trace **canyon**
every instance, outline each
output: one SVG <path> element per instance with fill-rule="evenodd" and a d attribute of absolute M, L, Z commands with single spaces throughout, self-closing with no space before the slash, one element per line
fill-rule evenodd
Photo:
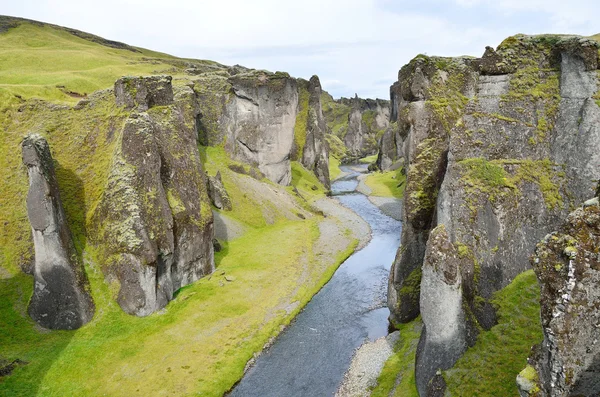
<path fill-rule="evenodd" d="M 0 17 L 0 41 L 8 58 L 22 56 L 24 42 L 45 50 L 27 49 L 31 66 L 19 69 L 5 65 L 0 69 L 0 163 L 5 175 L 0 185 L 0 296 L 0 395 L 225 395 L 362 395 L 445 396 L 449 395 L 594 396 L 600 393 L 600 355 L 596 338 L 600 294 L 598 288 L 600 143 L 599 42 L 593 37 L 563 35 L 511 36 L 478 58 L 418 55 L 401 68 L 390 89 L 390 99 L 334 98 L 322 88 L 319 77 L 295 78 L 286 73 L 173 57 L 58 26 L 12 17 Z M 360 356 L 376 351 L 378 365 L 362 380 Z M 85 53 L 98 68 L 82 68 L 76 56 Z M 77 381 L 84 372 L 90 382 Z"/>

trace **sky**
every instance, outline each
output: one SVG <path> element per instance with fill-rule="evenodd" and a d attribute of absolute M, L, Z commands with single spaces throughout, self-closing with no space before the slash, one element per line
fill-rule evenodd
<path fill-rule="evenodd" d="M 319 75 L 323 88 L 335 97 L 359 95 L 364 98 L 389 98 L 389 87 L 397 78 L 398 70 L 418 54 L 449 56 L 469 55 L 482 56 L 486 45 L 495 47 L 506 37 L 516 34 L 562 33 L 588 35 L 599 33 L 600 0 L 295 0 L 100 0 L 0 0 L 0 14 L 27 18 L 74 28 L 128 44 L 187 58 L 208 59 L 228 65 L 240 64 L 252 68 L 287 72 L 296 77 L 310 78 L 314 74 Z"/>

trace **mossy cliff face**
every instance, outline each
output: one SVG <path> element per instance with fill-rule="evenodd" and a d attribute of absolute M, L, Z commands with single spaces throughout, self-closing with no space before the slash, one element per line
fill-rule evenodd
<path fill-rule="evenodd" d="M 529 268 L 528 256 L 537 242 L 560 223 L 560 219 L 592 193 L 600 164 L 600 110 L 594 100 L 597 90 L 598 44 L 588 39 L 563 36 L 520 36 L 506 39 L 496 50 L 488 49 L 482 59 L 417 57 L 400 71 L 399 80 L 392 88 L 392 119 L 397 125 L 397 138 L 384 140 L 390 146 L 395 143 L 396 151 L 389 147 L 381 152 L 401 153 L 396 159 L 387 154 L 389 164 L 401 159 L 408 168 L 404 207 L 404 225 L 401 246 L 391 272 L 388 300 L 392 322 L 410 321 L 419 313 L 419 299 L 433 292 L 421 285 L 420 291 L 406 287 L 407 281 L 424 264 L 424 253 L 432 243 L 428 242 L 430 230 L 437 225 L 444 225 L 450 242 L 455 245 L 463 259 L 463 305 L 467 322 L 473 321 L 473 330 L 488 329 L 496 323 L 495 312 L 489 301 L 493 293 L 509 284 L 515 276 Z M 417 379 L 417 383 L 428 383 L 428 379 Z"/>
<path fill-rule="evenodd" d="M 327 126 L 323 115 L 321 103 L 322 90 L 318 76 L 312 76 L 306 87 L 308 95 L 307 110 L 305 126 L 299 125 L 301 122 L 301 118 L 297 118 L 295 131 L 296 139 L 301 144 L 300 137 L 304 136 L 304 142 L 301 159 L 301 163 L 309 170 L 313 171 L 317 177 L 328 190 L 330 187 L 329 164 L 329 151 L 325 136 L 327 132 Z M 305 134 L 300 133 L 304 127 Z"/>
<path fill-rule="evenodd" d="M 541 286 L 541 314 L 544 339 L 540 345 L 535 346 L 529 359 L 531 365 L 521 373 L 517 381 L 521 390 L 521 396 L 597 396 L 600 392 L 600 343 L 598 339 L 598 325 L 600 321 L 600 261 L 598 256 L 600 244 L 600 209 L 597 198 L 593 202 L 572 212 L 558 232 L 548 234 L 538 245 L 531 261 Z M 529 372 L 535 376 L 524 376 Z"/>
<path fill-rule="evenodd" d="M 329 94 L 324 93 L 321 100 L 323 105 L 323 113 L 330 132 L 343 141 L 347 151 L 348 159 L 356 159 L 377 153 L 379 141 L 389 125 L 390 111 L 390 101 L 378 99 L 363 99 L 356 96 L 352 98 L 341 98 L 335 101 Z"/>
<path fill-rule="evenodd" d="M 294 129 L 298 104 L 298 90 L 296 80 L 283 72 L 272 73 L 261 71 L 231 68 L 230 70 L 205 75 L 196 80 L 194 88 L 197 93 L 201 113 L 200 122 L 200 140 L 202 144 L 214 146 L 223 145 L 232 158 L 255 166 L 271 181 L 287 186 L 291 180 L 290 156 L 294 141 Z"/>
<path fill-rule="evenodd" d="M 434 218 L 437 196 L 446 171 L 448 150 L 450 136 L 448 127 L 455 124 L 467 101 L 466 94 L 472 95 L 475 77 L 468 60 L 460 59 L 418 57 L 402 68 L 399 74 L 400 81 L 392 89 L 392 103 L 398 104 L 396 124 L 397 134 L 404 138 L 397 142 L 400 146 L 407 172 L 403 217 L 403 229 L 401 245 L 391 270 L 390 285 L 388 296 L 388 303 L 392 311 L 391 319 L 393 323 L 410 321 L 419 315 L 419 289 L 406 287 L 410 279 L 410 284 L 419 283 L 420 279 L 414 280 L 414 275 L 419 273 L 425 252 L 429 232 L 436 224 Z M 439 64 L 448 69 L 438 69 Z"/>
<path fill-rule="evenodd" d="M 101 248 L 104 259 L 103 269 L 109 281 L 118 284 L 118 301 L 124 311 L 140 316 L 147 315 L 165 306 L 179 288 L 195 281 L 214 270 L 214 260 L 212 244 L 213 228 L 212 214 L 206 189 L 206 182 L 198 151 L 196 119 L 198 111 L 193 90 L 186 86 L 176 88 L 174 96 L 170 78 L 150 77 L 146 78 L 125 78 L 117 81 L 115 92 L 117 102 L 135 110 L 148 109 L 140 113 L 133 111 L 125 123 L 119 138 L 105 192 L 94 214 L 94 223 L 98 234 L 93 238 Z M 148 90 L 152 95 L 136 95 L 135 89 Z M 153 99 L 160 94 L 162 106 L 153 106 Z M 130 104 L 126 98 L 136 98 Z M 127 87 L 124 91 L 118 87 Z"/>

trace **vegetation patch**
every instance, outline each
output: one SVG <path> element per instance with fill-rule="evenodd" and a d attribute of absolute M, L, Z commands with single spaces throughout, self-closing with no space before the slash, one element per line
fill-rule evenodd
<path fill-rule="evenodd" d="M 459 162 L 462 168 L 462 176 L 461 180 L 469 197 L 468 204 L 472 211 L 476 213 L 478 197 L 484 196 L 492 201 L 512 195 L 517 198 L 520 194 L 520 185 L 524 182 L 534 183 L 538 186 L 543 196 L 547 208 L 551 210 L 563 207 L 564 203 L 559 189 L 564 179 L 564 173 L 555 171 L 557 166 L 547 159 L 541 160 L 517 160 L 513 159 L 493 160 L 488 160 L 481 158 L 469 158 Z M 507 168 L 512 169 L 508 173 Z"/>
<path fill-rule="evenodd" d="M 403 168 L 401 168 L 394 171 L 369 173 L 364 183 L 371 189 L 371 195 L 382 197 L 386 197 L 403 198 L 406 185 L 406 176 L 403 172 Z"/>
<path fill-rule="evenodd" d="M 487 331 L 481 331 L 475 345 L 466 352 L 457 362 L 452 369 L 444 371 L 443 375 L 446 380 L 449 394 L 457 396 L 516 396 L 518 393 L 515 378 L 526 364 L 532 345 L 540 342 L 543 338 L 540 320 L 540 292 L 536 277 L 532 269 L 517 276 L 510 285 L 496 293 L 492 301 L 498 311 L 498 324 Z"/>
<path fill-rule="evenodd" d="M 430 99 L 426 100 L 427 105 L 431 108 L 434 113 L 448 135 L 462 115 L 464 107 L 469 101 L 467 97 L 461 93 L 465 84 L 466 76 L 459 66 L 452 63 L 448 68 L 448 75 L 444 80 L 438 72 L 429 89 Z"/>
<path fill-rule="evenodd" d="M 348 121 L 351 110 L 351 106 L 335 101 L 329 93 L 323 92 L 321 96 L 321 104 L 324 117 L 331 133 L 338 137 L 343 139 L 347 132 L 348 128 Z"/>
<path fill-rule="evenodd" d="M 371 397 L 418 397 L 415 379 L 415 365 L 417 345 L 421 334 L 422 324 L 420 317 L 411 322 L 398 325 L 400 336 L 394 347 L 394 354 L 387 360 L 381 373 L 377 380 L 377 385 L 372 391 Z"/>
<path fill-rule="evenodd" d="M 298 87 L 299 98 L 298 99 L 298 112 L 296 117 L 296 121 L 294 129 L 294 141 L 296 150 L 293 159 L 298 160 L 302 160 L 303 151 L 306 141 L 307 127 L 309 108 L 309 99 L 310 95 L 308 90 L 307 83 L 299 82 Z"/>

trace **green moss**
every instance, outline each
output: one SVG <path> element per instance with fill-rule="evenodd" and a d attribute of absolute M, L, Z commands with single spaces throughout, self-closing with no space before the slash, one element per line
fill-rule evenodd
<path fill-rule="evenodd" d="M 420 317 L 411 322 L 399 325 L 398 327 L 400 335 L 399 339 L 394 346 L 394 353 L 386 362 L 377 380 L 377 384 L 371 392 L 371 397 L 418 397 L 415 380 L 415 365 L 417 345 L 420 337 L 422 325 Z"/>
<path fill-rule="evenodd" d="M 462 94 L 462 92 L 466 77 L 462 69 L 454 63 L 447 68 L 448 74 L 447 79 L 443 79 L 438 73 L 429 88 L 430 99 L 425 102 L 432 110 L 441 124 L 445 131 L 449 134 L 460 118 L 463 112 L 464 107 L 469 101 L 467 97 Z"/>
<path fill-rule="evenodd" d="M 405 197 L 406 201 L 407 207 L 411 215 L 426 214 L 433 210 L 437 199 L 438 189 L 438 182 L 439 162 L 441 161 L 444 148 L 444 140 L 436 138 L 428 138 L 419 143 L 416 149 L 416 155 L 414 160 L 410 165 L 407 176 L 406 188 L 410 193 Z"/>
<path fill-rule="evenodd" d="M 563 207 L 564 203 L 559 189 L 565 177 L 555 170 L 556 166 L 547 159 L 541 160 L 493 160 L 489 161 L 482 158 L 470 158 L 458 162 L 463 167 L 461 180 L 469 197 L 468 204 L 472 211 L 476 211 L 478 197 L 486 196 L 486 199 L 494 200 L 511 195 L 517 197 L 520 193 L 520 185 L 524 182 L 535 183 L 539 188 L 547 208 L 551 210 Z M 511 172 L 506 171 L 506 167 L 511 167 Z"/>
<path fill-rule="evenodd" d="M 334 101 L 332 97 L 327 92 L 322 92 L 321 99 L 322 111 L 328 127 L 332 134 L 343 139 L 348 129 L 348 119 L 351 111 L 351 107 L 347 105 Z"/>
<path fill-rule="evenodd" d="M 420 294 L 420 287 L 422 275 L 422 268 L 418 267 L 410 273 L 408 277 L 403 281 L 401 289 L 398 292 L 398 302 L 402 302 L 407 301 L 411 302 L 415 304 L 419 302 Z"/>
<path fill-rule="evenodd" d="M 542 340 L 539 299 L 539 288 L 535 274 L 531 270 L 517 276 L 513 282 L 494 296 L 493 303 L 498 307 L 498 324 L 487 331 L 483 331 L 479 334 L 476 344 L 465 353 L 450 370 L 444 372 L 449 394 L 459 396 L 509 396 L 518 395 L 515 378 L 525 364 L 532 345 L 536 344 Z"/>
<path fill-rule="evenodd" d="M 296 150 L 292 159 L 298 161 L 302 159 L 303 149 L 306 142 L 307 126 L 309 110 L 309 93 L 306 84 L 298 83 L 298 90 L 299 95 L 298 102 L 298 112 L 296 117 L 296 121 L 294 129 L 294 141 Z"/>

